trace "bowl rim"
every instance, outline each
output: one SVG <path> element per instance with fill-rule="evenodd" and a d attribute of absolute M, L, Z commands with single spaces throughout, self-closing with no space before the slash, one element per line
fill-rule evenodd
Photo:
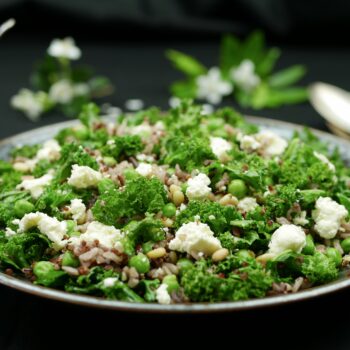
<path fill-rule="evenodd" d="M 79 295 L 45 287 L 35 285 L 26 280 L 5 274 L 4 272 L 0 272 L 0 284 L 38 297 L 90 307 L 120 311 L 152 313 L 203 313 L 228 312 L 257 309 L 287 304 L 298 301 L 307 300 L 316 297 L 332 293 L 350 286 L 350 279 L 345 277 L 331 282 L 325 285 L 315 287 L 291 294 L 271 296 L 258 299 L 252 299 L 241 301 L 236 301 L 212 303 L 196 303 L 163 305 L 155 303 L 135 303 L 113 300 L 109 300 L 97 297 L 85 295 Z M 72 126 L 78 124 L 79 120 L 72 120 L 53 124 L 37 128 L 8 137 L 0 141 L 0 148 L 7 146 L 12 146 L 34 138 L 39 134 L 52 134 L 63 128 Z M 247 120 L 262 127 L 294 130 L 301 131 L 305 126 L 279 120 L 254 116 L 246 116 Z M 332 134 L 312 128 L 308 128 L 327 142 L 338 144 L 350 148 L 350 141 L 341 138 Z"/>

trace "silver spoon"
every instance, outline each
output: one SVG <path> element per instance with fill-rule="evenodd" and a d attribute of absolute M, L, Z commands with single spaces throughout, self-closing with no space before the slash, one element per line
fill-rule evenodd
<path fill-rule="evenodd" d="M 350 134 L 350 93 L 347 91 L 333 85 L 320 82 L 315 82 L 309 88 L 310 101 L 312 105 L 321 116 L 338 131 Z"/>
<path fill-rule="evenodd" d="M 0 26 L 0 37 L 6 32 L 14 26 L 16 22 L 15 19 L 12 18 L 6 21 L 2 24 Z"/>

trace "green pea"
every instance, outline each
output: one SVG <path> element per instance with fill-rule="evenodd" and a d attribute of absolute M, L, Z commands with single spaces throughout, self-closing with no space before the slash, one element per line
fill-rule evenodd
<path fill-rule="evenodd" d="M 73 253 L 69 251 L 66 251 L 63 256 L 62 259 L 62 266 L 78 267 L 80 264 L 79 259 L 76 257 L 75 257 Z"/>
<path fill-rule="evenodd" d="M 309 255 L 313 255 L 315 252 L 315 246 L 314 241 L 312 235 L 308 234 L 306 237 L 306 244 L 302 251 L 303 254 Z"/>
<path fill-rule="evenodd" d="M 147 254 L 147 253 L 153 249 L 154 242 L 150 241 L 143 243 L 142 246 L 142 251 Z"/>
<path fill-rule="evenodd" d="M 179 268 L 181 273 L 185 272 L 187 270 L 193 266 L 193 262 L 190 260 L 186 258 L 182 258 L 177 261 L 177 265 Z"/>
<path fill-rule="evenodd" d="M 105 163 L 108 166 L 113 166 L 118 162 L 115 159 L 115 158 L 107 156 L 103 158 L 104 165 Z"/>
<path fill-rule="evenodd" d="M 340 266 L 342 261 L 342 257 L 340 253 L 337 249 L 330 247 L 326 249 L 326 255 L 332 260 L 333 260 L 336 266 Z"/>
<path fill-rule="evenodd" d="M 150 262 L 146 255 L 139 253 L 139 254 L 132 257 L 129 261 L 129 265 L 130 267 L 134 267 L 139 273 L 147 273 L 150 269 Z"/>
<path fill-rule="evenodd" d="M 134 170 L 136 169 L 130 168 L 126 168 L 123 173 L 126 179 L 128 180 L 132 180 L 139 177 L 140 175 Z"/>
<path fill-rule="evenodd" d="M 116 189 L 116 185 L 112 180 L 108 178 L 103 178 L 98 184 L 98 188 L 99 194 L 102 194 L 106 192 L 110 191 L 114 189 Z"/>
<path fill-rule="evenodd" d="M 85 127 L 82 127 L 74 131 L 76 138 L 80 140 L 85 140 L 89 137 L 90 133 L 88 129 L 84 126 Z"/>
<path fill-rule="evenodd" d="M 167 285 L 167 291 L 170 293 L 174 292 L 172 291 L 177 291 L 179 288 L 179 284 L 175 275 L 168 275 L 164 277 L 162 282 Z"/>
<path fill-rule="evenodd" d="M 169 203 L 165 205 L 162 210 L 163 211 L 163 215 L 169 218 L 174 217 L 176 213 L 176 208 L 174 204 L 170 203 Z"/>
<path fill-rule="evenodd" d="M 341 242 L 341 246 L 345 253 L 349 253 L 350 251 L 350 237 L 349 237 L 345 239 Z"/>
<path fill-rule="evenodd" d="M 55 270 L 54 266 L 51 262 L 47 261 L 40 261 L 36 263 L 35 264 L 33 270 L 34 275 L 38 278 L 40 278 Z"/>
<path fill-rule="evenodd" d="M 254 253 L 253 253 L 250 251 L 246 249 L 242 249 L 240 250 L 234 254 L 241 259 L 246 260 L 246 259 L 250 259 L 254 257 Z"/>
<path fill-rule="evenodd" d="M 235 179 L 231 181 L 228 187 L 228 192 L 239 199 L 240 199 L 246 196 L 247 192 L 247 187 L 244 181 L 243 181 L 239 179 Z"/>
<path fill-rule="evenodd" d="M 14 211 L 16 216 L 18 217 L 22 217 L 26 214 L 31 212 L 35 209 L 34 205 L 30 202 L 24 199 L 19 199 L 21 200 L 16 201 L 14 205 Z"/>
<path fill-rule="evenodd" d="M 186 193 L 187 187 L 188 189 L 188 184 L 186 183 L 182 183 L 184 184 L 180 184 L 182 185 L 180 186 L 183 193 Z"/>

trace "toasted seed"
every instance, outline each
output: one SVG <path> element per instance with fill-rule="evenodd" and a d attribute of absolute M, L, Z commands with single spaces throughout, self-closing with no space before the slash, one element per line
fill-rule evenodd
<path fill-rule="evenodd" d="M 183 192 L 181 190 L 177 190 L 172 193 L 172 197 L 173 203 L 177 206 L 179 206 L 184 202 L 185 198 Z"/>
<path fill-rule="evenodd" d="M 163 220 L 163 223 L 165 227 L 173 227 L 171 226 L 175 223 L 174 222 L 172 219 L 168 218 L 167 218 Z"/>
<path fill-rule="evenodd" d="M 220 204 L 226 206 L 230 205 L 234 206 L 238 204 L 238 199 L 230 194 L 226 194 L 226 195 L 222 197 L 219 201 Z"/>
<path fill-rule="evenodd" d="M 223 260 L 227 257 L 229 253 L 228 249 L 224 248 L 222 248 L 216 251 L 212 254 L 212 259 L 214 262 L 218 262 Z"/>
<path fill-rule="evenodd" d="M 174 193 L 176 191 L 181 191 L 181 188 L 178 186 L 174 184 L 172 184 L 169 188 L 170 193 Z"/>
<path fill-rule="evenodd" d="M 256 256 L 256 261 L 262 264 L 263 265 L 265 265 L 267 262 L 268 261 L 274 258 L 275 256 L 275 255 L 270 253 L 266 253 L 261 255 L 257 257 Z"/>
<path fill-rule="evenodd" d="M 162 248 L 157 248 L 152 250 L 147 253 L 148 258 L 153 259 L 155 259 L 163 257 L 166 253 L 166 252 L 165 248 L 164 248 L 160 247 Z"/>

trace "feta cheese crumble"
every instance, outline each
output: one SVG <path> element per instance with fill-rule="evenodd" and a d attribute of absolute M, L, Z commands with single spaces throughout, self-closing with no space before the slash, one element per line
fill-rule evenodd
<path fill-rule="evenodd" d="M 82 200 L 83 199 L 74 199 L 70 201 L 70 206 L 68 206 L 69 212 L 72 216 L 73 220 L 74 220 L 80 223 L 85 220 L 86 214 L 86 207 Z"/>
<path fill-rule="evenodd" d="M 118 279 L 119 278 L 113 277 L 108 277 L 110 278 L 105 278 L 103 281 L 103 285 L 105 288 L 109 288 L 114 286 Z"/>
<path fill-rule="evenodd" d="M 202 173 L 199 173 L 198 175 L 193 178 L 191 178 L 187 181 L 188 186 L 186 190 L 186 195 L 190 200 L 195 199 L 203 199 L 207 197 L 211 192 L 211 188 L 209 187 L 210 183 L 210 180 L 208 176 Z"/>
<path fill-rule="evenodd" d="M 139 164 L 136 169 L 135 169 L 137 173 L 138 173 L 142 176 L 146 177 L 150 177 L 153 173 L 153 169 L 151 164 L 143 163 L 139 163 Z"/>
<path fill-rule="evenodd" d="M 257 141 L 261 144 L 260 149 L 263 154 L 263 155 L 271 157 L 272 156 L 277 156 L 282 154 L 285 150 L 288 145 L 288 142 L 280 136 L 269 130 L 265 130 L 258 132 L 255 137 Z"/>
<path fill-rule="evenodd" d="M 60 157 L 61 148 L 59 144 L 56 140 L 52 139 L 47 141 L 43 144 L 43 146 L 38 151 L 35 158 L 37 160 L 43 160 L 54 161 L 59 159 Z"/>
<path fill-rule="evenodd" d="M 240 148 L 245 151 L 250 152 L 258 150 L 261 146 L 260 142 L 257 141 L 253 136 L 249 135 L 244 135 L 240 134 L 239 136 L 238 134 L 238 141 L 240 141 Z"/>
<path fill-rule="evenodd" d="M 329 197 L 321 197 L 316 200 L 315 209 L 312 213 L 312 217 L 315 221 L 314 229 L 320 236 L 326 239 L 331 239 L 335 237 L 337 233 L 340 228 L 342 222 L 348 214 L 348 212 L 344 206 L 339 204 L 333 200 Z"/>
<path fill-rule="evenodd" d="M 226 140 L 220 137 L 210 137 L 210 146 L 212 151 L 219 160 L 223 162 L 229 160 L 229 155 L 226 153 L 232 149 L 232 145 Z"/>
<path fill-rule="evenodd" d="M 256 199 L 257 198 L 250 197 L 246 197 L 244 198 L 238 202 L 237 206 L 240 212 L 246 212 L 253 211 L 258 205 Z"/>
<path fill-rule="evenodd" d="M 268 253 L 270 253 L 274 255 L 278 255 L 283 252 L 287 250 L 291 250 L 300 253 L 306 244 L 306 236 L 304 231 L 301 227 L 291 224 L 286 224 L 281 226 L 272 234 L 270 243 L 269 244 L 269 249 Z"/>
<path fill-rule="evenodd" d="M 121 240 L 124 236 L 121 231 L 112 226 L 105 225 L 97 221 L 92 221 L 94 222 L 89 223 L 87 227 L 85 232 L 78 237 L 70 237 L 69 243 L 76 245 L 80 245 L 83 240 L 89 245 L 94 243 L 97 239 L 100 245 L 108 249 L 113 249 L 113 248 L 117 249 L 121 251 L 122 247 Z"/>
<path fill-rule="evenodd" d="M 18 184 L 16 188 L 22 190 L 26 190 L 30 192 L 31 196 L 35 199 L 39 198 L 42 194 L 44 192 L 44 188 L 49 185 L 53 178 L 53 175 L 48 173 L 39 178 L 29 179 L 24 180 L 19 184 Z"/>
<path fill-rule="evenodd" d="M 81 188 L 96 187 L 98 183 L 98 182 L 102 180 L 102 174 L 99 172 L 87 166 L 80 166 L 76 164 L 72 165 L 72 170 L 70 178 L 68 180 L 68 184 L 72 186 L 77 188 Z"/>
<path fill-rule="evenodd" d="M 171 303 L 171 298 L 168 292 L 167 288 L 168 288 L 167 284 L 162 284 L 157 288 L 156 293 L 156 298 L 159 304 L 167 305 Z"/>
<path fill-rule="evenodd" d="M 309 220 L 305 218 L 307 213 L 306 211 L 302 211 L 299 213 L 293 219 L 293 223 L 296 225 L 303 226 L 308 224 L 309 222 Z"/>
<path fill-rule="evenodd" d="M 52 242 L 58 244 L 56 245 L 60 245 L 63 243 L 64 237 L 67 233 L 67 223 L 64 221 L 60 221 L 53 217 L 51 217 L 44 213 L 40 212 L 25 214 L 18 224 L 19 226 L 18 233 L 23 233 L 36 226 L 40 232 L 48 237 Z"/>
<path fill-rule="evenodd" d="M 176 233 L 174 239 L 169 242 L 169 249 L 187 253 L 195 256 L 201 253 L 208 256 L 212 255 L 218 249 L 222 248 L 220 241 L 216 238 L 208 225 L 198 222 L 190 222 L 182 225 Z"/>

